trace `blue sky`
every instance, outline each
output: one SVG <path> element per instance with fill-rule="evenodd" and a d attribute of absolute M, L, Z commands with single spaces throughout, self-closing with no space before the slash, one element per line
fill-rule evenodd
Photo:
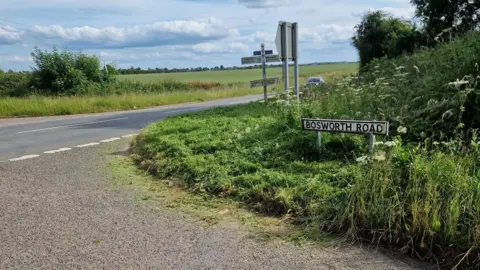
<path fill-rule="evenodd" d="M 353 33 L 353 28 L 360 20 L 362 14 L 369 10 L 385 10 L 399 17 L 412 18 L 414 9 L 407 0 L 380 0 L 374 1 L 358 0 L 182 0 L 11 0 L 1 0 L 0 5 L 0 69 L 28 70 L 32 64 L 29 54 L 35 46 L 49 50 L 54 46 L 78 50 L 97 55 L 101 60 L 108 63 L 113 62 L 120 67 L 139 66 L 143 68 L 168 67 L 189 67 L 225 65 L 225 66 L 240 65 L 241 56 L 250 56 L 263 42 L 267 48 L 276 51 L 274 40 L 277 26 L 279 21 L 299 22 L 299 58 L 301 63 L 335 61 L 357 61 L 358 57 L 349 40 Z"/>

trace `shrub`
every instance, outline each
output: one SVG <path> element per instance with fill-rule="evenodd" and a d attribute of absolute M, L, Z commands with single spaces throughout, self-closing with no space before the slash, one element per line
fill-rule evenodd
<path fill-rule="evenodd" d="M 105 78 L 100 69 L 100 64 L 99 59 L 94 56 L 89 56 L 83 53 L 75 53 L 64 50 L 60 53 L 55 47 L 52 52 L 44 52 L 35 47 L 35 51 L 31 54 L 35 65 L 32 76 L 32 83 L 34 87 L 45 93 L 56 94 L 75 94 L 74 90 L 89 83 L 101 83 Z"/>
<path fill-rule="evenodd" d="M 27 73 L 0 73 L 0 97 L 13 96 L 22 96 L 26 95 L 32 91 L 30 87 L 30 75 Z"/>

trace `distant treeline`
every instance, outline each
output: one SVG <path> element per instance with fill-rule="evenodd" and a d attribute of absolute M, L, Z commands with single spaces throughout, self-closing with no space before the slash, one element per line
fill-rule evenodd
<path fill-rule="evenodd" d="M 116 69 L 116 74 L 138 74 L 161 73 L 166 73 L 189 72 L 211 71 L 226 70 L 230 70 L 253 69 L 257 69 L 261 68 L 261 65 L 237 66 L 227 67 L 221 66 L 217 66 L 210 68 L 206 67 L 186 68 L 153 68 L 143 69 L 139 67 L 134 67 L 132 66 L 128 68 L 123 68 L 125 69 L 120 68 Z M 313 65 L 330 64 L 353 63 L 357 62 L 325 62 L 323 63 L 314 63 L 304 64 L 301 66 Z M 266 67 L 281 67 L 281 64 L 271 64 Z M 290 66 L 294 66 L 291 63 Z"/>

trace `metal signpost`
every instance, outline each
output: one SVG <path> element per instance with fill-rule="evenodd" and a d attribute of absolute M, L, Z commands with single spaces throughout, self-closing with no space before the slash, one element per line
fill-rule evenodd
<path fill-rule="evenodd" d="M 383 121 L 375 121 L 353 120 L 343 120 L 321 119 L 315 119 L 304 118 L 302 121 L 302 129 L 306 131 L 316 131 L 317 133 L 318 146 L 321 147 L 321 132 L 349 133 L 362 134 L 369 134 L 370 138 L 369 149 L 372 153 L 374 149 L 375 139 L 375 135 L 384 135 L 388 136 L 389 126 L 389 122 Z"/>
<path fill-rule="evenodd" d="M 266 63 L 273 62 L 280 62 L 280 59 L 279 55 L 273 55 L 273 50 L 265 50 L 264 45 L 265 44 L 261 44 L 261 50 L 253 52 L 254 56 L 246 57 L 241 57 L 241 62 L 244 66 L 244 64 L 253 64 L 262 63 L 262 79 L 249 82 L 251 88 L 262 86 L 264 87 L 264 100 L 267 101 L 267 86 L 272 84 L 276 84 L 280 82 L 280 78 L 273 78 L 267 79 L 266 72 Z"/>
<path fill-rule="evenodd" d="M 294 85 L 296 96 L 299 101 L 299 79 L 298 44 L 298 23 L 293 23 L 280 21 L 277 30 L 275 41 L 278 53 L 283 63 L 283 71 L 284 87 L 285 91 L 288 91 L 289 85 L 289 65 L 288 67 L 289 60 L 294 60 Z"/>

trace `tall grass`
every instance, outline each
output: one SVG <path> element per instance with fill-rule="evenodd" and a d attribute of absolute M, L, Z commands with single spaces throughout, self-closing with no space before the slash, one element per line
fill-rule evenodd
<path fill-rule="evenodd" d="M 474 34 L 454 42 L 398 60 L 385 60 L 375 63 L 371 71 L 359 77 L 348 77 L 305 92 L 301 105 L 292 98 L 281 97 L 266 104 L 253 104 L 219 109 L 167 119 L 149 126 L 132 142 L 133 156 L 137 163 L 161 179 L 174 178 L 182 181 L 189 189 L 225 196 L 231 196 L 243 201 L 250 207 L 267 213 L 279 215 L 288 214 L 315 225 L 324 231 L 346 234 L 352 238 L 388 245 L 395 249 L 450 268 L 456 265 L 463 267 L 480 265 L 480 154 L 478 139 L 474 130 L 479 116 L 474 105 L 478 100 L 478 70 L 473 62 L 480 53 L 477 42 L 480 35 Z M 300 124 L 303 117 L 348 119 L 389 120 L 392 124 L 389 137 L 380 138 L 372 155 L 368 154 L 367 136 L 341 134 L 322 134 L 322 148 L 317 148 L 315 132 L 302 132 Z M 452 65 L 459 70 L 448 70 Z M 430 68 L 429 59 L 435 62 Z M 477 53 L 469 59 L 468 54 Z"/>
<path fill-rule="evenodd" d="M 157 93 L 146 93 L 142 94 L 134 93 L 128 93 L 115 95 L 89 96 L 47 97 L 49 96 L 30 96 L 23 98 L 4 98 L 0 99 L 0 117 L 15 117 L 38 116 L 63 115 L 86 113 L 91 113 L 124 110 L 130 110 L 157 106 L 190 102 L 194 102 L 255 94 L 261 93 L 261 89 L 234 88 L 229 89 L 194 90 L 186 91 L 176 91 Z"/>

